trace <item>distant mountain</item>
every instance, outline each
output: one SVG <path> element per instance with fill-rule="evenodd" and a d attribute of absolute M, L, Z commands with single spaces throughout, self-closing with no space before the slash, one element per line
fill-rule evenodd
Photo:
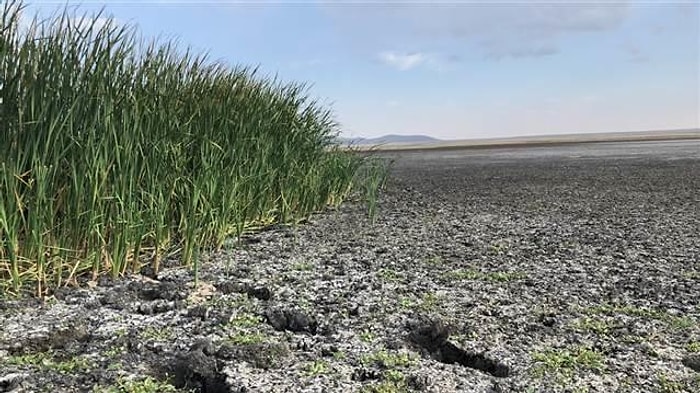
<path fill-rule="evenodd" d="M 391 134 L 373 138 L 338 138 L 338 141 L 343 144 L 358 145 L 373 145 L 396 144 L 416 144 L 441 142 L 441 140 L 424 135 L 400 135 Z"/>

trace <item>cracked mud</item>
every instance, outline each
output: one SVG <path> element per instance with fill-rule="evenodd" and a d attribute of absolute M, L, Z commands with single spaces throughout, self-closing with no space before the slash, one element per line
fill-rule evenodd
<path fill-rule="evenodd" d="M 105 279 L 96 286 L 62 289 L 46 300 L 0 298 L 0 392 L 125 392 L 129 391 L 278 392 L 700 392 L 698 357 L 700 352 L 700 241 L 698 228 L 700 199 L 700 146 L 698 142 L 575 145 L 540 148 L 392 153 L 396 161 L 386 190 L 380 197 L 376 220 L 371 222 L 362 203 L 350 201 L 337 210 L 316 215 L 297 228 L 279 227 L 246 237 L 245 242 L 203 256 L 199 284 L 194 287 L 192 271 L 172 266 L 154 278 L 134 276 L 115 282 Z"/>

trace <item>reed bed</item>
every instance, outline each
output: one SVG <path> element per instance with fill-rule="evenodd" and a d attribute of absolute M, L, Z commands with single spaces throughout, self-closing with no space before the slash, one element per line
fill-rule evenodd
<path fill-rule="evenodd" d="M 205 249 L 221 247 L 225 240 L 261 226 L 294 222 L 328 206 L 339 204 L 352 188 L 364 159 L 333 144 L 338 130 L 330 111 L 309 98 L 305 84 L 287 84 L 258 75 L 253 68 L 228 67 L 168 42 L 142 41 L 134 27 L 109 23 L 97 25 L 94 17 L 79 17 L 67 11 L 45 21 L 34 20 L 29 27 L 20 25 L 21 2 L 8 1 L 3 5 L 0 29 L 0 291 L 17 294 L 30 290 L 41 296 L 59 286 L 75 283 L 78 277 L 118 276 L 139 270 L 148 263 L 157 272 L 164 257 L 178 251 L 182 264 L 197 269 L 198 253 Z"/>

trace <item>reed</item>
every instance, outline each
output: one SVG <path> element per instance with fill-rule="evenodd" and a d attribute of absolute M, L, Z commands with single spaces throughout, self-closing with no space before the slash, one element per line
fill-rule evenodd
<path fill-rule="evenodd" d="M 179 249 L 182 263 L 197 269 L 197 256 L 203 249 L 218 248 L 229 238 L 268 224 L 295 222 L 329 205 L 339 204 L 349 191 L 364 160 L 359 155 L 335 147 L 333 140 L 338 131 L 331 112 L 310 98 L 305 84 L 289 84 L 259 76 L 254 68 L 228 67 L 164 41 L 143 43 L 133 27 L 109 23 L 96 25 L 96 18 L 65 12 L 41 23 L 36 18 L 28 28 L 19 25 L 22 3 L 10 0 L 3 5 L 0 28 L 0 290 L 17 295 L 30 289 L 40 296 L 57 287 L 75 282 L 78 277 L 108 274 L 116 278 L 149 264 L 157 271 L 164 256 Z"/>

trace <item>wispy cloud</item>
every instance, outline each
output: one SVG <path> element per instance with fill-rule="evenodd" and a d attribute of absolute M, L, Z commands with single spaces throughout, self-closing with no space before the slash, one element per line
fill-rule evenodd
<path fill-rule="evenodd" d="M 418 52 L 412 53 L 402 53 L 391 51 L 382 51 L 378 56 L 380 61 L 384 64 L 402 71 L 406 71 L 414 68 L 426 63 L 429 59 L 429 56 L 423 53 Z"/>
<path fill-rule="evenodd" d="M 581 33 L 605 32 L 619 28 L 629 15 L 628 3 L 621 1 L 572 3 L 554 0 L 546 3 L 512 2 L 489 5 L 475 2 L 436 2 L 431 4 L 419 2 L 394 2 L 390 7 L 363 3 L 345 7 L 326 5 L 327 12 L 337 20 L 338 24 L 346 26 L 345 32 L 355 37 L 368 47 L 395 45 L 408 42 L 431 51 L 442 52 L 439 46 L 447 45 L 464 49 L 477 48 L 485 58 L 501 58 L 540 57 L 559 53 L 564 37 Z M 405 61 L 426 62 L 416 55 Z M 458 56 L 470 52 L 450 53 Z M 360 30 L 356 29 L 359 25 L 364 27 Z"/>

